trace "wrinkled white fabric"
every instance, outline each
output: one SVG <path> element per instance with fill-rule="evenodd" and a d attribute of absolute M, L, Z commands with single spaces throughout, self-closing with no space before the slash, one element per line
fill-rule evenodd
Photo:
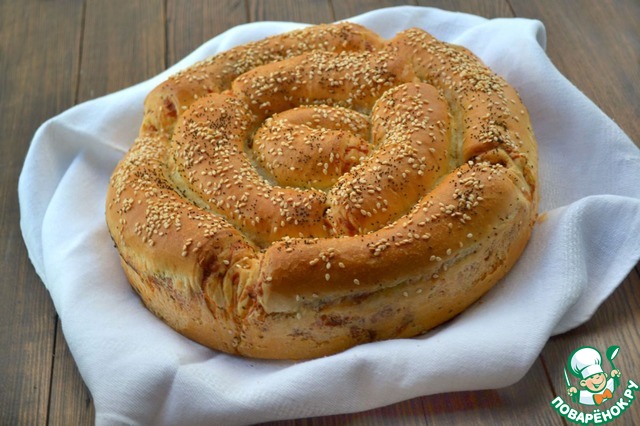
<path fill-rule="evenodd" d="M 333 356 L 305 362 L 265 361 L 239 358 L 209 350 L 177 334 L 146 310 L 128 285 L 106 227 L 104 217 L 105 192 L 111 172 L 137 135 L 145 95 L 168 75 L 202 58 L 246 42 L 303 26 L 299 24 L 264 22 L 238 26 L 212 39 L 175 66 L 155 78 L 119 92 L 78 105 L 43 124 L 33 138 L 19 183 L 22 230 L 33 264 L 51 294 L 73 356 L 94 400 L 98 424 L 238 424 L 366 410 L 417 396 L 452 391 L 496 388 L 512 384 L 526 373 L 551 335 L 566 331 L 586 321 L 629 272 L 640 256 L 640 152 L 622 131 L 554 68 L 544 51 L 546 39 L 542 23 L 523 19 L 486 19 L 470 15 L 416 7 L 401 7 L 370 12 L 350 19 L 389 37 L 411 25 L 423 28 L 439 38 L 468 47 L 517 88 L 529 110 L 539 145 L 542 217 L 523 256 L 509 274 L 481 301 L 453 320 L 421 337 L 366 344 Z"/>

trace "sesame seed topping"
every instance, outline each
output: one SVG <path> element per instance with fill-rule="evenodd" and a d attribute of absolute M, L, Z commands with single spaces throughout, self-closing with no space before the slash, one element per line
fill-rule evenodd
<path fill-rule="evenodd" d="M 450 244 L 474 226 L 493 205 L 493 193 L 484 188 L 506 168 L 534 170 L 533 156 L 529 154 L 530 129 L 521 101 L 505 90 L 507 84 L 465 50 L 440 42 L 421 30 L 407 30 L 390 42 L 369 40 L 364 30 L 329 25 L 322 35 L 302 31 L 280 39 L 253 43 L 208 59 L 168 79 L 145 106 L 144 131 L 110 181 L 113 195 L 108 208 L 120 214 L 113 240 L 122 246 L 127 232 L 137 241 L 155 249 L 176 240 L 179 264 L 215 258 L 212 268 L 218 268 L 238 279 L 238 298 L 244 285 L 245 276 L 264 277 L 264 284 L 274 281 L 265 268 L 258 274 L 244 273 L 267 256 L 301 252 L 310 266 L 325 264 L 325 281 L 329 281 L 332 263 L 341 269 L 356 264 L 349 247 L 359 241 L 367 262 L 388 262 L 414 249 L 429 254 L 430 262 L 442 262 L 443 238 Z M 518 184 L 528 198 L 535 194 L 526 175 Z M 438 189 L 444 180 L 452 186 L 443 193 Z M 439 274 L 447 270 L 449 264 L 437 264 Z M 335 248 L 327 248 L 327 241 L 336 240 Z M 310 297 L 297 294 L 296 302 Z M 453 248 L 446 248 L 446 256 L 452 256 Z"/>

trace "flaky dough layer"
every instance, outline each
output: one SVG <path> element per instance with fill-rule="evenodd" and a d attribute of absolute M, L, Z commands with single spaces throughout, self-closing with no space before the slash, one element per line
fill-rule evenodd
<path fill-rule="evenodd" d="M 169 78 L 148 95 L 139 137 L 113 173 L 108 190 L 106 220 L 128 279 L 147 307 L 178 332 L 213 349 L 258 358 L 305 359 L 331 354 L 365 342 L 418 335 L 456 316 L 488 291 L 512 267 L 527 244 L 537 213 L 537 148 L 527 112 L 515 90 L 466 49 L 439 41 L 420 29 L 409 29 L 386 41 L 358 24 L 343 23 L 310 27 L 240 46 L 201 62 Z"/>

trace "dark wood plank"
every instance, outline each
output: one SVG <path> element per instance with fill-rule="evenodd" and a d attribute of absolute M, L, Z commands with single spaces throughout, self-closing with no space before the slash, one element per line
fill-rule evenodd
<path fill-rule="evenodd" d="M 80 65 L 77 101 L 79 102 L 107 94 L 139 82 L 161 72 L 165 67 L 165 16 L 164 1 L 131 2 L 127 0 L 107 1 L 88 0 L 86 4 L 84 32 L 82 40 L 82 51 Z M 51 389 L 51 400 L 49 414 L 49 423 L 53 425 L 86 424 L 93 424 L 94 412 L 90 394 L 83 382 L 65 341 L 60 325 L 58 325 Z"/>
<path fill-rule="evenodd" d="M 434 7 L 446 10 L 468 13 L 482 16 L 489 19 L 501 17 L 512 17 L 514 16 L 507 0 L 417 0 L 420 6 Z"/>
<path fill-rule="evenodd" d="M 39 284 L 24 254 L 14 254 L 21 245 L 17 223 L 17 210 L 12 210 L 16 181 L 26 145 L 18 148 L 18 154 L 5 142 L 0 148 L 0 213 L 0 252 L 3 256 L 0 307 L 0 341 L 2 349 L 0 361 L 0 424 L 40 424 L 47 397 L 42 384 L 52 377 L 42 363 L 31 355 L 47 347 L 51 353 L 54 316 L 47 294 Z M 619 4 L 591 2 L 583 8 L 597 11 L 568 10 L 572 2 L 560 2 L 560 17 L 544 15 L 558 13 L 553 2 L 528 2 L 513 0 L 514 9 L 520 15 L 542 19 L 547 26 L 551 46 L 552 35 L 577 39 L 563 45 L 556 45 L 557 53 L 549 52 L 553 60 L 568 67 L 561 70 L 610 115 L 639 143 L 637 122 L 639 99 L 637 85 L 629 84 L 638 81 L 638 40 L 632 24 L 639 19 L 637 4 L 627 0 Z M 51 68 L 50 61 L 62 61 L 74 40 L 60 42 L 62 35 L 73 33 L 80 7 L 72 11 L 62 6 L 79 2 L 34 3 L 29 2 L 0 3 L 0 87 L 2 95 L 0 129 L 10 136 L 7 140 L 26 144 L 33 129 L 46 118 L 70 105 L 64 88 L 77 74 L 77 68 L 61 72 L 59 64 Z M 133 19 L 127 16 L 146 6 L 116 2 L 111 16 L 96 12 L 89 23 L 91 11 L 100 4 L 87 0 L 87 23 L 96 34 L 85 38 L 83 60 L 79 100 L 85 100 L 129 85 L 151 75 L 178 59 L 225 26 L 238 19 L 243 1 L 228 0 L 223 7 L 203 2 L 178 3 L 171 0 L 167 2 L 167 37 L 131 39 L 132 30 L 119 25 L 148 27 L 158 23 L 153 13 Z M 400 421 L 404 424 L 424 424 L 426 414 L 430 424 L 475 424 L 486 416 L 496 423 L 515 422 L 512 414 L 537 410 L 548 425 L 555 417 L 545 415 L 550 408 L 526 403 L 531 388 L 541 386 L 545 402 L 550 388 L 539 383 L 543 369 L 539 360 L 521 382 L 504 390 L 457 393 L 420 398 L 359 414 L 325 417 L 280 423 L 288 424 L 388 424 Z M 543 360 L 555 389 L 564 389 L 558 371 L 566 350 L 591 338 L 591 333 L 601 336 L 596 345 L 606 345 L 607 332 L 622 338 L 619 368 L 629 377 L 638 369 L 638 357 L 624 360 L 638 345 L 637 329 L 638 275 L 637 269 L 589 323 L 575 331 L 553 339 L 545 350 Z M 246 20 L 291 20 L 314 23 L 327 22 L 388 5 L 389 1 L 369 2 L 362 0 L 300 2 L 247 0 Z M 92 417 L 91 406 L 87 407 L 88 396 L 69 356 L 62 334 L 59 330 L 52 386 L 51 423 L 84 424 Z M 512 16 L 507 1 L 420 1 L 420 4 L 473 13 L 488 17 Z M 583 61 L 592 54 L 590 48 L 576 49 L 576 55 L 567 55 L 583 37 L 602 37 L 598 31 L 617 32 L 618 42 L 613 43 L 615 53 L 605 52 L 610 43 L 589 39 L 584 43 L 599 52 L 592 61 Z M 15 85 L 14 79 L 25 79 L 24 70 L 31 67 L 29 60 L 37 64 L 34 70 L 46 69 L 50 74 L 41 86 Z M 623 88 L 587 81 L 594 75 L 610 75 Z M 167 46 L 158 57 L 144 57 L 150 52 L 147 47 L 159 41 Z M 594 324 L 600 314 L 614 326 L 603 329 Z M 54 32 L 46 37 L 33 35 L 33 28 L 47 30 L 53 28 Z M 576 34 L 562 26 L 573 19 L 579 27 Z M 631 424 L 640 423 L 634 413 L 626 413 L 624 419 Z M 616 66 L 625 74 L 621 80 L 607 68 Z M 136 63 L 119 62 L 120 55 L 137 59 Z M 572 64 L 584 62 L 592 71 L 586 72 Z M 44 51 L 40 58 L 21 58 Z M 632 48 L 629 58 L 619 51 Z M 622 54 L 625 66 L 614 62 Z M 67 400 L 60 397 L 70 391 L 72 396 Z M 4 58 L 14 62 L 9 68 Z M 18 125 L 26 117 L 27 126 Z M 614 305 L 605 315 L 607 304 Z M 64 410 L 79 414 L 63 415 Z M 134 44 L 147 46 L 138 50 Z M 145 74 L 141 69 L 155 69 Z M 200 19 L 202 15 L 219 15 Z M 24 42 L 10 46 L 15 40 Z M 613 21 L 608 13 L 617 15 Z M 110 42 L 98 40 L 102 36 Z"/>
<path fill-rule="evenodd" d="M 335 15 L 335 19 L 343 19 L 373 10 L 381 8 L 405 5 L 417 5 L 427 7 L 433 7 L 445 10 L 455 11 L 474 14 L 488 18 L 505 17 L 513 17 L 513 13 L 507 1 L 503 0 L 488 1 L 484 0 L 353 0 L 351 1 L 333 1 L 333 7 Z"/>
<path fill-rule="evenodd" d="M 17 185 L 25 154 L 35 130 L 43 121 L 73 105 L 76 82 L 78 50 L 81 25 L 81 1 L 67 0 L 56 2 L 0 2 L 0 132 L 3 136 L 0 150 L 0 424 L 46 424 L 55 326 L 55 312 L 48 293 L 37 276 L 27 256 L 19 226 L 20 219 L 17 196 Z"/>
<path fill-rule="evenodd" d="M 329 0 L 309 0 L 305 1 L 291 0 L 248 0 L 249 21 L 287 21 L 314 24 L 328 23 L 334 20 L 332 9 Z"/>
<path fill-rule="evenodd" d="M 82 45 L 81 74 L 78 98 L 79 102 L 100 96 L 124 88 L 153 76 L 165 69 L 165 14 L 164 1 L 156 0 L 141 2 L 134 2 L 126 0 L 114 0 L 108 1 L 86 0 L 85 32 Z"/>
<path fill-rule="evenodd" d="M 563 74 L 580 89 L 608 115 L 615 118 L 618 125 L 640 146 L 640 83 L 640 34 L 638 20 L 640 16 L 640 2 L 633 0 L 605 1 L 593 1 L 581 3 L 581 7 L 576 7 L 576 2 L 572 0 L 547 1 L 509 0 L 517 16 L 542 20 L 547 30 L 547 51 L 550 58 Z"/>
<path fill-rule="evenodd" d="M 221 0 L 213 2 L 205 0 L 190 0 L 186 1 L 174 0 L 169 0 L 167 4 L 167 66 L 171 65 L 178 61 L 208 40 L 239 24 L 246 23 L 248 15 L 245 0 Z"/>
<path fill-rule="evenodd" d="M 332 2 L 335 18 L 337 20 L 345 19 L 377 9 L 406 5 L 416 5 L 416 0 L 353 0 L 351 1 L 334 1 Z"/>
<path fill-rule="evenodd" d="M 73 425 L 77 426 L 94 424 L 95 413 L 90 392 L 84 383 L 67 345 L 59 322 L 56 336 L 55 353 L 55 361 L 52 375 L 48 425 L 60 426 Z"/>

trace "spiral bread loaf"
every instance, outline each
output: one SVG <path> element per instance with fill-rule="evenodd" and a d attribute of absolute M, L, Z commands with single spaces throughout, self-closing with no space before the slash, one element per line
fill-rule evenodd
<path fill-rule="evenodd" d="M 515 90 L 466 49 L 439 41 L 420 29 L 407 29 L 388 41 L 358 24 L 343 23 L 309 27 L 231 49 L 201 62 L 169 78 L 148 95 L 139 137 L 113 173 L 108 191 L 106 218 L 126 275 L 148 308 L 181 334 L 211 348 L 249 357 L 303 359 L 328 355 L 365 342 L 418 335 L 459 314 L 491 288 L 512 267 L 527 244 L 537 213 L 537 150 L 528 115 Z"/>

